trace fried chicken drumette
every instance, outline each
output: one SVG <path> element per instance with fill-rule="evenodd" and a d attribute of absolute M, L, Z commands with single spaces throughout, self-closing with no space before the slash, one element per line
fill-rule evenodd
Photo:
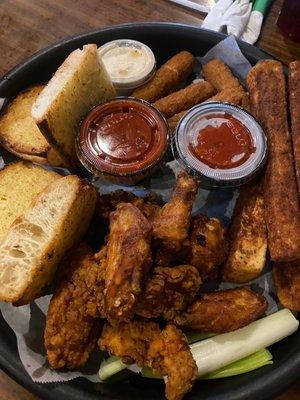
<path fill-rule="evenodd" d="M 166 396 L 168 400 L 180 400 L 192 387 L 193 383 L 197 377 L 197 367 L 190 351 L 188 343 L 186 338 L 180 330 L 173 325 L 168 324 L 165 329 L 161 330 L 158 324 L 153 322 L 133 321 L 113 327 L 108 325 L 104 327 L 99 343 L 100 348 L 107 351 L 111 354 L 121 357 L 124 363 L 131 363 L 136 362 L 140 367 L 145 366 L 150 366 L 156 374 L 167 376 L 166 389 Z"/>
<path fill-rule="evenodd" d="M 161 316 L 167 320 L 171 320 L 178 312 L 183 310 L 193 301 L 196 294 L 199 289 L 201 282 L 199 274 L 195 267 L 188 265 L 180 265 L 180 266 L 168 268 L 169 267 L 159 267 L 155 268 L 153 276 L 147 280 L 143 294 L 137 303 L 135 310 L 135 313 L 140 316 L 147 318 L 153 318 Z"/>
<path fill-rule="evenodd" d="M 228 243 L 225 234 L 225 229 L 221 223 L 217 218 L 209 218 L 202 214 L 199 214 L 191 219 L 191 231 L 188 239 L 184 243 L 181 253 L 181 257 L 182 261 L 187 263 L 196 267 L 202 279 L 215 278 L 217 274 L 217 269 L 226 259 L 228 252 Z"/>
<path fill-rule="evenodd" d="M 95 346 L 99 332 L 99 326 L 98 321 L 88 314 L 91 304 L 95 304 L 95 292 L 103 292 L 104 283 L 103 276 L 104 265 L 99 265 L 87 245 L 82 244 L 77 249 L 73 250 L 72 255 L 65 261 L 66 265 L 64 265 L 65 275 L 58 289 L 51 299 L 47 315 L 45 332 L 44 335 L 48 359 L 51 366 L 55 369 L 60 369 L 64 368 L 72 370 L 83 366 L 86 362 Z"/>
<path fill-rule="evenodd" d="M 180 327 L 200 332 L 221 333 L 232 331 L 238 329 L 251 323 L 264 314 L 267 308 L 267 302 L 265 298 L 245 287 L 246 288 L 237 288 L 224 291 L 220 291 L 204 294 L 183 312 L 179 314 L 174 319 L 175 324 Z"/>
<path fill-rule="evenodd" d="M 124 321 L 128 321 L 134 316 L 134 307 L 138 298 L 142 291 L 142 286 L 144 278 L 152 264 L 150 244 L 152 233 L 152 226 L 139 209 L 129 203 L 122 203 L 118 205 L 116 210 L 110 214 L 110 230 L 107 248 L 107 264 L 105 288 L 105 310 L 107 318 L 112 324 Z"/>
<path fill-rule="evenodd" d="M 159 243 L 156 256 L 156 261 L 158 265 L 166 266 L 169 264 L 170 258 L 178 253 L 182 246 L 183 241 L 187 238 L 190 224 L 191 213 L 193 205 L 198 188 L 198 181 L 183 171 L 178 176 L 170 200 L 162 208 L 154 219 L 153 222 L 153 234 L 157 243 Z"/>

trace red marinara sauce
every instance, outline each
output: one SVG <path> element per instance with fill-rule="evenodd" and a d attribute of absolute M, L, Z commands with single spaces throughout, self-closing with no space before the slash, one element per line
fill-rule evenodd
<path fill-rule="evenodd" d="M 247 161 L 252 153 L 255 151 L 251 134 L 247 127 L 240 121 L 230 114 L 226 113 L 224 114 L 216 115 L 212 115 L 206 118 L 194 142 L 189 144 L 190 149 L 194 156 L 202 162 L 212 168 L 219 169 L 230 169 L 241 165 Z"/>
<path fill-rule="evenodd" d="M 77 140 L 77 155 L 85 167 L 96 175 L 105 175 L 115 182 L 134 183 L 142 179 L 162 160 L 168 145 L 168 128 L 165 120 L 159 111 L 146 102 L 132 98 L 117 98 L 93 108 L 83 122 Z"/>

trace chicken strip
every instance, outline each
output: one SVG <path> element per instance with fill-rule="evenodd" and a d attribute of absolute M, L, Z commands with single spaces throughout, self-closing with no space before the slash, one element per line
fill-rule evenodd
<path fill-rule="evenodd" d="M 202 280 L 209 278 L 214 278 L 217 276 L 218 268 L 226 259 L 228 252 L 228 243 L 225 234 L 225 229 L 221 223 L 217 218 L 209 218 L 202 214 L 199 214 L 191 219 L 191 232 L 188 239 L 184 242 L 180 256 L 181 260 L 197 268 L 198 271 Z"/>
<path fill-rule="evenodd" d="M 132 96 L 152 102 L 153 102 L 167 95 L 176 89 L 177 85 L 188 77 L 192 71 L 195 61 L 195 57 L 190 53 L 186 51 L 182 51 L 170 59 L 157 70 L 154 76 L 150 81 L 139 87 L 133 92 Z"/>
<path fill-rule="evenodd" d="M 300 111 L 299 107 L 300 89 L 300 60 L 292 62 L 289 66 L 289 100 L 290 106 L 291 124 L 291 128 L 293 147 L 295 168 L 297 180 L 298 192 L 300 197 Z"/>
<path fill-rule="evenodd" d="M 181 331 L 172 324 L 168 324 L 162 332 L 151 341 L 148 352 L 148 364 L 156 374 L 167 376 L 166 387 L 166 398 L 169 400 L 181 400 L 187 392 L 191 390 L 198 375 L 198 369 L 195 361 L 192 356 L 186 337 Z"/>
<path fill-rule="evenodd" d="M 222 281 L 227 281 L 237 283 L 246 283 L 258 277 L 261 273 L 265 265 L 267 249 L 267 232 L 264 214 L 264 203 L 262 194 L 260 189 L 260 185 L 254 184 L 242 188 L 241 192 L 235 206 L 232 222 L 229 229 L 230 245 L 229 255 L 222 269 Z"/>
<path fill-rule="evenodd" d="M 143 280 L 149 269 L 152 262 L 150 244 L 152 233 L 152 226 L 138 208 L 129 203 L 122 203 L 117 206 L 116 210 L 110 214 L 110 230 L 108 242 L 107 257 L 107 268 L 105 288 L 105 308 L 107 317 L 112 324 L 118 322 L 130 320 L 134 313 L 134 307 L 142 289 Z"/>
<path fill-rule="evenodd" d="M 222 333 L 232 331 L 244 327 L 263 315 L 267 308 L 267 302 L 265 298 L 245 287 L 246 288 L 237 288 L 224 291 L 220 291 L 204 294 L 197 300 L 184 312 L 175 317 L 174 321 L 177 326 L 201 332 L 218 333 Z"/>
<path fill-rule="evenodd" d="M 99 332 L 99 322 L 87 314 L 88 303 L 93 299 L 93 295 L 89 289 L 89 281 L 95 282 L 99 273 L 99 268 L 98 264 L 95 260 L 92 253 L 86 245 L 82 244 L 75 250 L 69 258 L 64 261 L 65 265 L 66 274 L 58 289 L 53 296 L 50 302 L 47 315 L 44 337 L 48 360 L 53 369 L 76 369 L 84 365 L 88 359 L 95 346 Z"/>
<path fill-rule="evenodd" d="M 285 78 L 281 63 L 273 60 L 259 61 L 251 70 L 247 78 L 250 95 L 252 113 L 262 123 L 268 138 L 269 150 L 269 158 L 265 177 L 264 188 L 265 217 L 268 231 L 268 246 L 270 251 L 271 259 L 277 262 L 300 259 L 300 210 L 293 161 L 292 148 L 287 119 L 286 88 Z"/>
<path fill-rule="evenodd" d="M 147 282 L 143 294 L 137 304 L 135 311 L 137 315 L 147 318 L 155 318 L 161 316 L 167 320 L 173 319 L 176 314 L 186 308 L 188 304 L 192 303 L 196 294 L 200 287 L 201 281 L 198 271 L 193 266 L 187 265 L 183 265 L 171 268 L 163 267 L 158 267 L 154 270 L 154 274 Z"/>
<path fill-rule="evenodd" d="M 298 259 L 297 261 L 286 263 L 275 263 L 273 269 L 273 277 L 277 295 L 280 302 L 283 306 L 292 310 L 300 312 L 300 262 Z"/>
<path fill-rule="evenodd" d="M 206 100 L 215 94 L 215 90 L 212 85 L 208 82 L 202 80 L 201 82 L 193 83 L 186 87 L 158 100 L 153 104 L 155 108 L 162 112 L 166 118 L 169 118 L 176 114 Z"/>
<path fill-rule="evenodd" d="M 98 342 L 100 349 L 107 352 L 111 355 L 115 355 L 121 358 L 124 363 L 129 364 L 136 362 L 138 366 L 143 367 L 147 362 L 147 355 L 150 342 L 155 338 L 158 337 L 161 331 L 157 323 L 149 321 L 145 322 L 141 321 L 131 321 L 128 323 L 121 323 L 117 326 L 111 326 L 107 323 L 103 328 L 101 336 Z"/>
<path fill-rule="evenodd" d="M 159 265 L 167 266 L 168 262 L 166 261 L 165 256 L 170 257 L 177 253 L 180 249 L 184 240 L 187 238 L 189 229 L 192 208 L 198 188 L 198 181 L 194 178 L 188 175 L 186 172 L 182 171 L 178 176 L 169 202 L 164 205 L 156 217 L 153 222 L 153 235 L 160 245 L 158 249 L 156 258 Z"/>
<path fill-rule="evenodd" d="M 160 209 L 159 205 L 157 203 L 157 199 L 155 194 L 151 193 L 143 198 L 137 196 L 130 192 L 122 190 L 117 190 L 117 191 L 107 194 L 99 196 L 98 204 L 97 208 L 98 214 L 101 218 L 108 219 L 110 212 L 114 211 L 119 203 L 131 203 L 141 211 L 148 220 L 152 221 L 155 217 Z"/>

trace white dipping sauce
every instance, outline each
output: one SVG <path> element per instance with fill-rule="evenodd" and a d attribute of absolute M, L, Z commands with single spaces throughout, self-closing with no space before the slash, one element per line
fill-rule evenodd
<path fill-rule="evenodd" d="M 141 85 L 151 78 L 155 71 L 155 58 L 153 53 L 149 47 L 142 43 L 137 41 L 126 39 L 122 39 L 107 43 L 98 49 L 100 58 L 104 64 L 107 71 L 110 76 L 113 83 L 117 90 L 118 94 L 128 94 L 125 92 L 131 92 L 137 87 Z"/>

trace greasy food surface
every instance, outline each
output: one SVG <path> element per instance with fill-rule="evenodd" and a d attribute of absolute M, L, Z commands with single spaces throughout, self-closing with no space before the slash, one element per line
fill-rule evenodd
<path fill-rule="evenodd" d="M 291 130 L 293 146 L 294 157 L 296 176 L 297 178 L 298 192 L 300 196 L 300 110 L 299 106 L 300 92 L 300 60 L 290 63 L 289 68 L 289 100 L 290 106 L 291 126 Z"/>
<path fill-rule="evenodd" d="M 222 280 L 237 283 L 246 283 L 258 277 L 262 271 L 265 265 L 267 248 L 267 232 L 264 214 L 264 203 L 263 198 L 259 184 L 255 184 L 243 187 L 236 203 L 229 231 L 229 238 L 230 244 L 229 251 L 229 255 L 222 269 Z"/>
<path fill-rule="evenodd" d="M 107 270 L 105 288 L 105 305 L 107 317 L 111 323 L 123 321 L 128 321 L 133 315 L 133 308 L 142 290 L 142 284 L 145 276 L 150 268 L 152 260 L 150 247 L 150 243 L 152 234 L 152 228 L 150 223 L 141 212 L 138 208 L 129 203 L 122 203 L 117 206 L 116 210 L 110 214 L 110 229 L 107 252 Z"/>
<path fill-rule="evenodd" d="M 91 298 L 88 281 L 91 276 L 96 276 L 98 272 L 98 266 L 94 259 L 92 253 L 87 246 L 83 244 L 73 251 L 72 256 L 67 260 L 64 266 L 66 274 L 59 287 L 53 296 L 50 303 L 47 315 L 45 332 L 44 334 L 48 360 L 52 368 L 57 369 L 75 369 L 80 367 L 85 364 L 95 346 L 99 332 L 98 325 L 98 321 L 86 314 L 88 304 Z"/>
<path fill-rule="evenodd" d="M 237 288 L 224 291 L 220 291 L 204 294 L 198 299 L 184 312 L 179 314 L 174 320 L 177 326 L 201 332 L 218 333 L 222 333 L 232 331 L 238 329 L 251 323 L 264 314 L 267 308 L 267 302 L 265 298 L 245 287 L 246 288 Z"/>
<path fill-rule="evenodd" d="M 155 268 L 153 275 L 147 282 L 143 292 L 143 295 L 137 303 L 135 311 L 137 315 L 147 318 L 153 318 L 161 316 L 167 320 L 171 320 L 178 312 L 183 310 L 193 301 L 196 294 L 200 287 L 201 281 L 198 271 L 192 265 L 181 265 L 174 267 L 159 267 Z"/>
<path fill-rule="evenodd" d="M 147 321 L 132 321 L 128 323 L 122 323 L 117 326 L 111 326 L 108 324 L 105 325 L 98 343 L 101 350 L 106 350 L 109 354 L 119 356 L 124 363 L 130 364 L 135 362 L 141 367 L 147 363 L 147 354 L 150 342 L 161 333 L 158 323 Z"/>
<path fill-rule="evenodd" d="M 216 278 L 219 266 L 225 261 L 228 253 L 228 243 L 225 234 L 225 229 L 221 222 L 216 218 L 210 218 L 202 214 L 199 214 L 191 219 L 191 226 L 189 238 L 184 243 L 181 252 L 181 258 L 186 262 L 196 267 L 202 279 L 212 278 Z"/>
<path fill-rule="evenodd" d="M 251 70 L 247 78 L 251 103 L 251 111 L 263 126 L 267 135 L 269 147 L 269 158 L 265 177 L 264 190 L 265 215 L 268 232 L 268 245 L 272 261 L 288 261 L 300 258 L 300 210 L 293 161 L 291 140 L 288 128 L 285 79 L 281 63 L 273 60 L 265 60 L 257 63 Z"/>
<path fill-rule="evenodd" d="M 167 400 L 180 400 L 187 392 L 191 390 L 194 382 L 197 378 L 198 369 L 190 351 L 187 339 L 183 333 L 172 324 L 168 324 L 164 330 L 150 343 L 148 354 L 148 363 L 157 374 L 162 375 L 167 375 L 166 390 L 166 396 Z"/>
<path fill-rule="evenodd" d="M 156 100 L 165 96 L 176 89 L 177 85 L 188 77 L 192 71 L 195 60 L 194 56 L 190 53 L 186 51 L 182 51 L 175 55 L 159 68 L 152 79 L 148 82 L 135 90 L 131 96 L 152 102 L 156 101 Z"/>
<path fill-rule="evenodd" d="M 287 263 L 275 263 L 273 267 L 273 277 L 276 291 L 278 298 L 280 302 L 283 306 L 292 310 L 300 312 L 300 262 L 299 260 Z"/>
<path fill-rule="evenodd" d="M 178 113 L 182 111 L 190 108 L 197 104 L 202 102 L 214 95 L 215 91 L 212 85 L 208 82 L 204 81 L 199 81 L 201 82 L 193 83 L 186 87 L 156 101 L 153 105 L 159 110 L 163 113 L 166 118 L 169 118 Z"/>
<path fill-rule="evenodd" d="M 158 249 L 157 260 L 158 264 L 163 265 L 164 263 L 164 253 L 167 253 L 167 256 L 171 256 L 175 252 L 179 251 L 182 245 L 183 241 L 187 238 L 190 224 L 191 213 L 193 205 L 198 188 L 198 181 L 194 178 L 190 177 L 186 172 L 182 171 L 178 176 L 170 199 L 162 208 L 156 217 L 153 222 L 153 232 L 154 238 L 162 241 L 162 246 Z M 163 260 L 159 260 L 162 256 Z"/>

